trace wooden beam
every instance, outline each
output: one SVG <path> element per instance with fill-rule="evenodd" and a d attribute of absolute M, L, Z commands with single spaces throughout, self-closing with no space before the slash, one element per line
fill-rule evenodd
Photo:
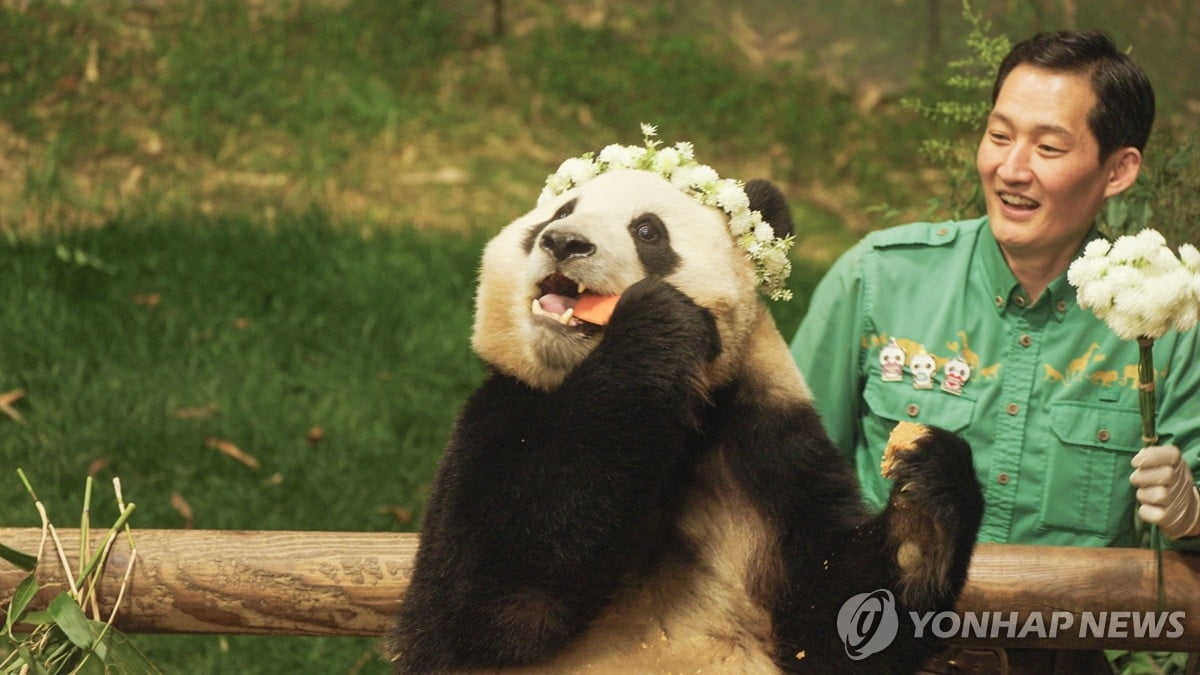
<path fill-rule="evenodd" d="M 116 625 L 129 633 L 174 633 L 374 636 L 383 635 L 406 587 L 419 538 L 416 534 L 326 532 L 163 530 L 133 530 L 139 558 Z M 959 639 L 954 642 L 1000 647 L 1121 648 L 1144 650 L 1200 651 L 1200 555 L 1164 551 L 1167 594 L 1163 610 L 1184 613 L 1176 618 L 1184 629 L 1182 637 L 1168 637 L 1169 623 L 1158 638 L 1137 634 L 1132 614 L 1157 611 L 1154 554 L 1148 550 L 999 545 L 979 545 L 958 610 L 1003 619 L 996 637 Z M 100 586 L 101 608 L 106 614 L 116 594 L 130 553 L 125 537 L 116 542 Z M 64 588 L 65 579 L 57 562 L 47 556 L 39 570 L 42 589 L 33 607 L 42 607 Z M 22 551 L 35 553 L 42 533 L 37 529 L 0 528 L 0 542 Z M 1031 614 L 1040 614 L 1048 629 L 1056 611 L 1071 613 L 1071 625 L 1049 640 L 1034 630 L 1023 631 Z M 1082 630 L 1084 613 L 1121 622 L 1126 628 L 1104 638 Z M 4 608 L 24 573 L 0 560 L 0 607 Z M 59 532 L 71 560 L 78 554 L 78 530 Z M 954 623 L 948 618 L 932 627 L 948 630 Z"/>
<path fill-rule="evenodd" d="M 417 535 L 388 533 L 181 530 L 133 530 L 138 559 L 115 625 L 129 633 L 188 633 L 359 636 L 382 635 L 407 584 L 418 541 Z M 106 618 L 120 586 L 130 554 L 126 537 L 116 539 L 99 588 L 101 610 Z M 67 586 L 58 560 L 47 554 L 38 569 L 42 588 L 33 606 L 40 609 Z M 38 529 L 0 529 L 0 542 L 23 552 L 36 553 L 42 532 Z M 24 573 L 0 560 L 0 607 L 4 608 Z M 58 531 L 70 561 L 78 556 L 79 530 Z"/>

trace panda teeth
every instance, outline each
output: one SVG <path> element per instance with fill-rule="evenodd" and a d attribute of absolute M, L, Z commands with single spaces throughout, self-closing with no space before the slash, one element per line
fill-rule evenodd
<path fill-rule="evenodd" d="M 574 327 L 581 325 L 581 320 L 574 318 L 574 308 L 569 308 L 561 314 L 554 314 L 543 309 L 538 299 L 535 298 L 531 303 L 531 312 L 536 316 L 543 316 L 554 320 L 565 326 Z"/>
<path fill-rule="evenodd" d="M 587 285 L 579 281 L 578 285 L 577 292 L 580 296 L 581 295 L 587 290 Z"/>

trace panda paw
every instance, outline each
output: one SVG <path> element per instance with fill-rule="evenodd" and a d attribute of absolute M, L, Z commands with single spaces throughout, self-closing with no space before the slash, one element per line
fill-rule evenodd
<path fill-rule="evenodd" d="M 902 430 L 898 428 L 886 451 L 882 470 L 885 476 L 894 481 L 893 500 L 929 502 L 931 506 L 943 502 L 948 506 L 959 506 L 959 500 L 972 501 L 981 491 L 975 472 L 970 446 L 958 435 L 940 428 L 920 425 L 907 425 L 907 438 L 897 439 Z"/>
<path fill-rule="evenodd" d="M 643 349 L 652 350 L 660 348 L 682 356 L 689 356 L 701 362 L 714 360 L 721 352 L 720 338 L 713 315 L 671 284 L 660 279 L 648 278 L 637 282 L 626 289 L 617 305 L 607 328 L 607 333 L 615 339 L 632 340 Z"/>
<path fill-rule="evenodd" d="M 974 470 L 970 446 L 958 435 L 940 428 L 910 425 L 896 430 L 885 454 L 883 474 L 894 481 L 888 507 L 883 515 L 900 582 L 897 589 L 903 601 L 911 608 L 940 608 L 951 602 L 964 582 L 984 508 L 982 491 Z"/>

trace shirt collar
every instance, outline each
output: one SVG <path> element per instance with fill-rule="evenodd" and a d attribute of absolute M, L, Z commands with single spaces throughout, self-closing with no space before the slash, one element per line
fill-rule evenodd
<path fill-rule="evenodd" d="M 985 280 L 991 293 L 992 303 L 997 313 L 1002 315 L 1009 311 L 1018 311 L 1030 308 L 1030 298 L 1018 282 L 1008 265 L 999 246 L 992 233 L 989 221 L 985 218 L 979 233 L 977 248 Z M 1047 303 L 1057 322 L 1062 322 L 1068 312 L 1076 303 L 1075 289 L 1068 283 L 1066 271 L 1049 284 L 1039 306 Z M 1090 241 L 1103 236 L 1094 226 L 1080 246 L 1077 256 Z"/>

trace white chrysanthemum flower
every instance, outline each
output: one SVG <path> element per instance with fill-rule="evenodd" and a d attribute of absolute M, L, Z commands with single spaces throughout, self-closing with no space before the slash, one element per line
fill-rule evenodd
<path fill-rule="evenodd" d="M 719 176 L 716 171 L 707 165 L 700 164 L 692 167 L 692 185 L 699 188 L 709 191 L 716 182 L 720 180 Z"/>
<path fill-rule="evenodd" d="M 692 164 L 689 164 L 678 167 L 671 177 L 670 180 L 674 186 L 683 191 L 688 191 L 696 188 L 701 182 L 703 178 L 702 173 L 702 168 L 709 168 L 702 165 Z"/>
<path fill-rule="evenodd" d="M 599 162 L 607 164 L 609 169 L 624 169 L 635 168 L 646 152 L 645 148 L 615 144 L 611 144 L 602 149 L 597 158 Z"/>
<path fill-rule="evenodd" d="M 683 163 L 682 158 L 676 149 L 672 148 L 665 148 L 655 153 L 651 167 L 653 171 L 669 179 L 674 171 Z"/>
<path fill-rule="evenodd" d="M 1182 264 L 1190 271 L 1195 274 L 1200 274 L 1200 250 L 1195 246 L 1189 243 L 1185 243 L 1179 247 L 1179 254 Z"/>
<path fill-rule="evenodd" d="M 694 147 L 692 143 L 685 141 L 680 141 L 675 144 L 674 148 L 685 162 L 694 160 Z"/>
<path fill-rule="evenodd" d="M 1113 244 L 1108 256 L 1118 262 L 1133 261 L 1139 259 L 1149 260 L 1156 256 L 1157 252 L 1165 246 L 1165 240 L 1160 233 L 1152 229 L 1146 228 L 1134 235 L 1119 236 Z"/>
<path fill-rule="evenodd" d="M 1068 282 L 1073 286 L 1077 287 L 1097 281 L 1106 273 L 1110 262 L 1104 257 L 1090 257 L 1084 256 L 1079 258 L 1072 262 L 1068 269 Z"/>
<path fill-rule="evenodd" d="M 781 246 L 776 246 L 771 248 L 764 254 L 763 259 L 764 267 L 771 276 L 787 278 L 791 265 L 787 253 L 786 248 Z"/>
<path fill-rule="evenodd" d="M 570 179 L 575 186 L 581 185 L 591 179 L 597 174 L 598 168 L 593 160 L 583 157 L 577 157 L 565 160 L 560 166 L 557 172 L 557 175 L 565 176 Z"/>
<path fill-rule="evenodd" d="M 772 241 L 775 237 L 774 230 L 771 225 L 760 218 L 755 225 L 755 235 L 758 241 L 765 243 Z"/>
<path fill-rule="evenodd" d="M 730 217 L 729 228 L 732 233 L 736 238 L 750 231 L 754 228 L 754 222 L 750 211 L 745 211 Z"/>
<path fill-rule="evenodd" d="M 1109 329 L 1120 338 L 1124 340 L 1135 340 L 1143 336 L 1144 321 L 1140 316 L 1115 313 L 1105 318 L 1105 322 Z"/>
<path fill-rule="evenodd" d="M 545 187 L 556 195 L 570 189 L 574 186 L 570 177 L 560 173 L 556 173 L 548 178 Z"/>
<path fill-rule="evenodd" d="M 715 194 L 715 200 L 718 206 L 730 214 L 738 213 L 749 208 L 749 198 L 743 186 L 737 181 L 730 179 L 724 179 L 718 185 Z"/>
<path fill-rule="evenodd" d="M 1101 238 L 1097 238 L 1089 242 L 1085 248 L 1083 254 L 1083 258 L 1102 258 L 1107 255 L 1111 248 L 1111 244 L 1107 239 Z"/>
<path fill-rule="evenodd" d="M 1079 286 L 1077 290 L 1077 301 L 1080 306 L 1091 311 L 1103 320 L 1112 307 L 1114 298 L 1117 288 L 1111 279 L 1106 276 L 1101 277 Z"/>
<path fill-rule="evenodd" d="M 1192 329 L 1200 319 L 1200 299 L 1195 298 L 1193 294 L 1193 289 L 1189 287 L 1185 287 L 1185 293 L 1193 296 L 1192 301 L 1186 301 L 1182 304 L 1180 309 L 1173 318 L 1174 328 L 1177 332 L 1185 332 Z"/>
<path fill-rule="evenodd" d="M 655 125 L 647 123 L 641 123 L 640 128 L 644 138 L 648 139 L 657 136 L 657 128 Z"/>

